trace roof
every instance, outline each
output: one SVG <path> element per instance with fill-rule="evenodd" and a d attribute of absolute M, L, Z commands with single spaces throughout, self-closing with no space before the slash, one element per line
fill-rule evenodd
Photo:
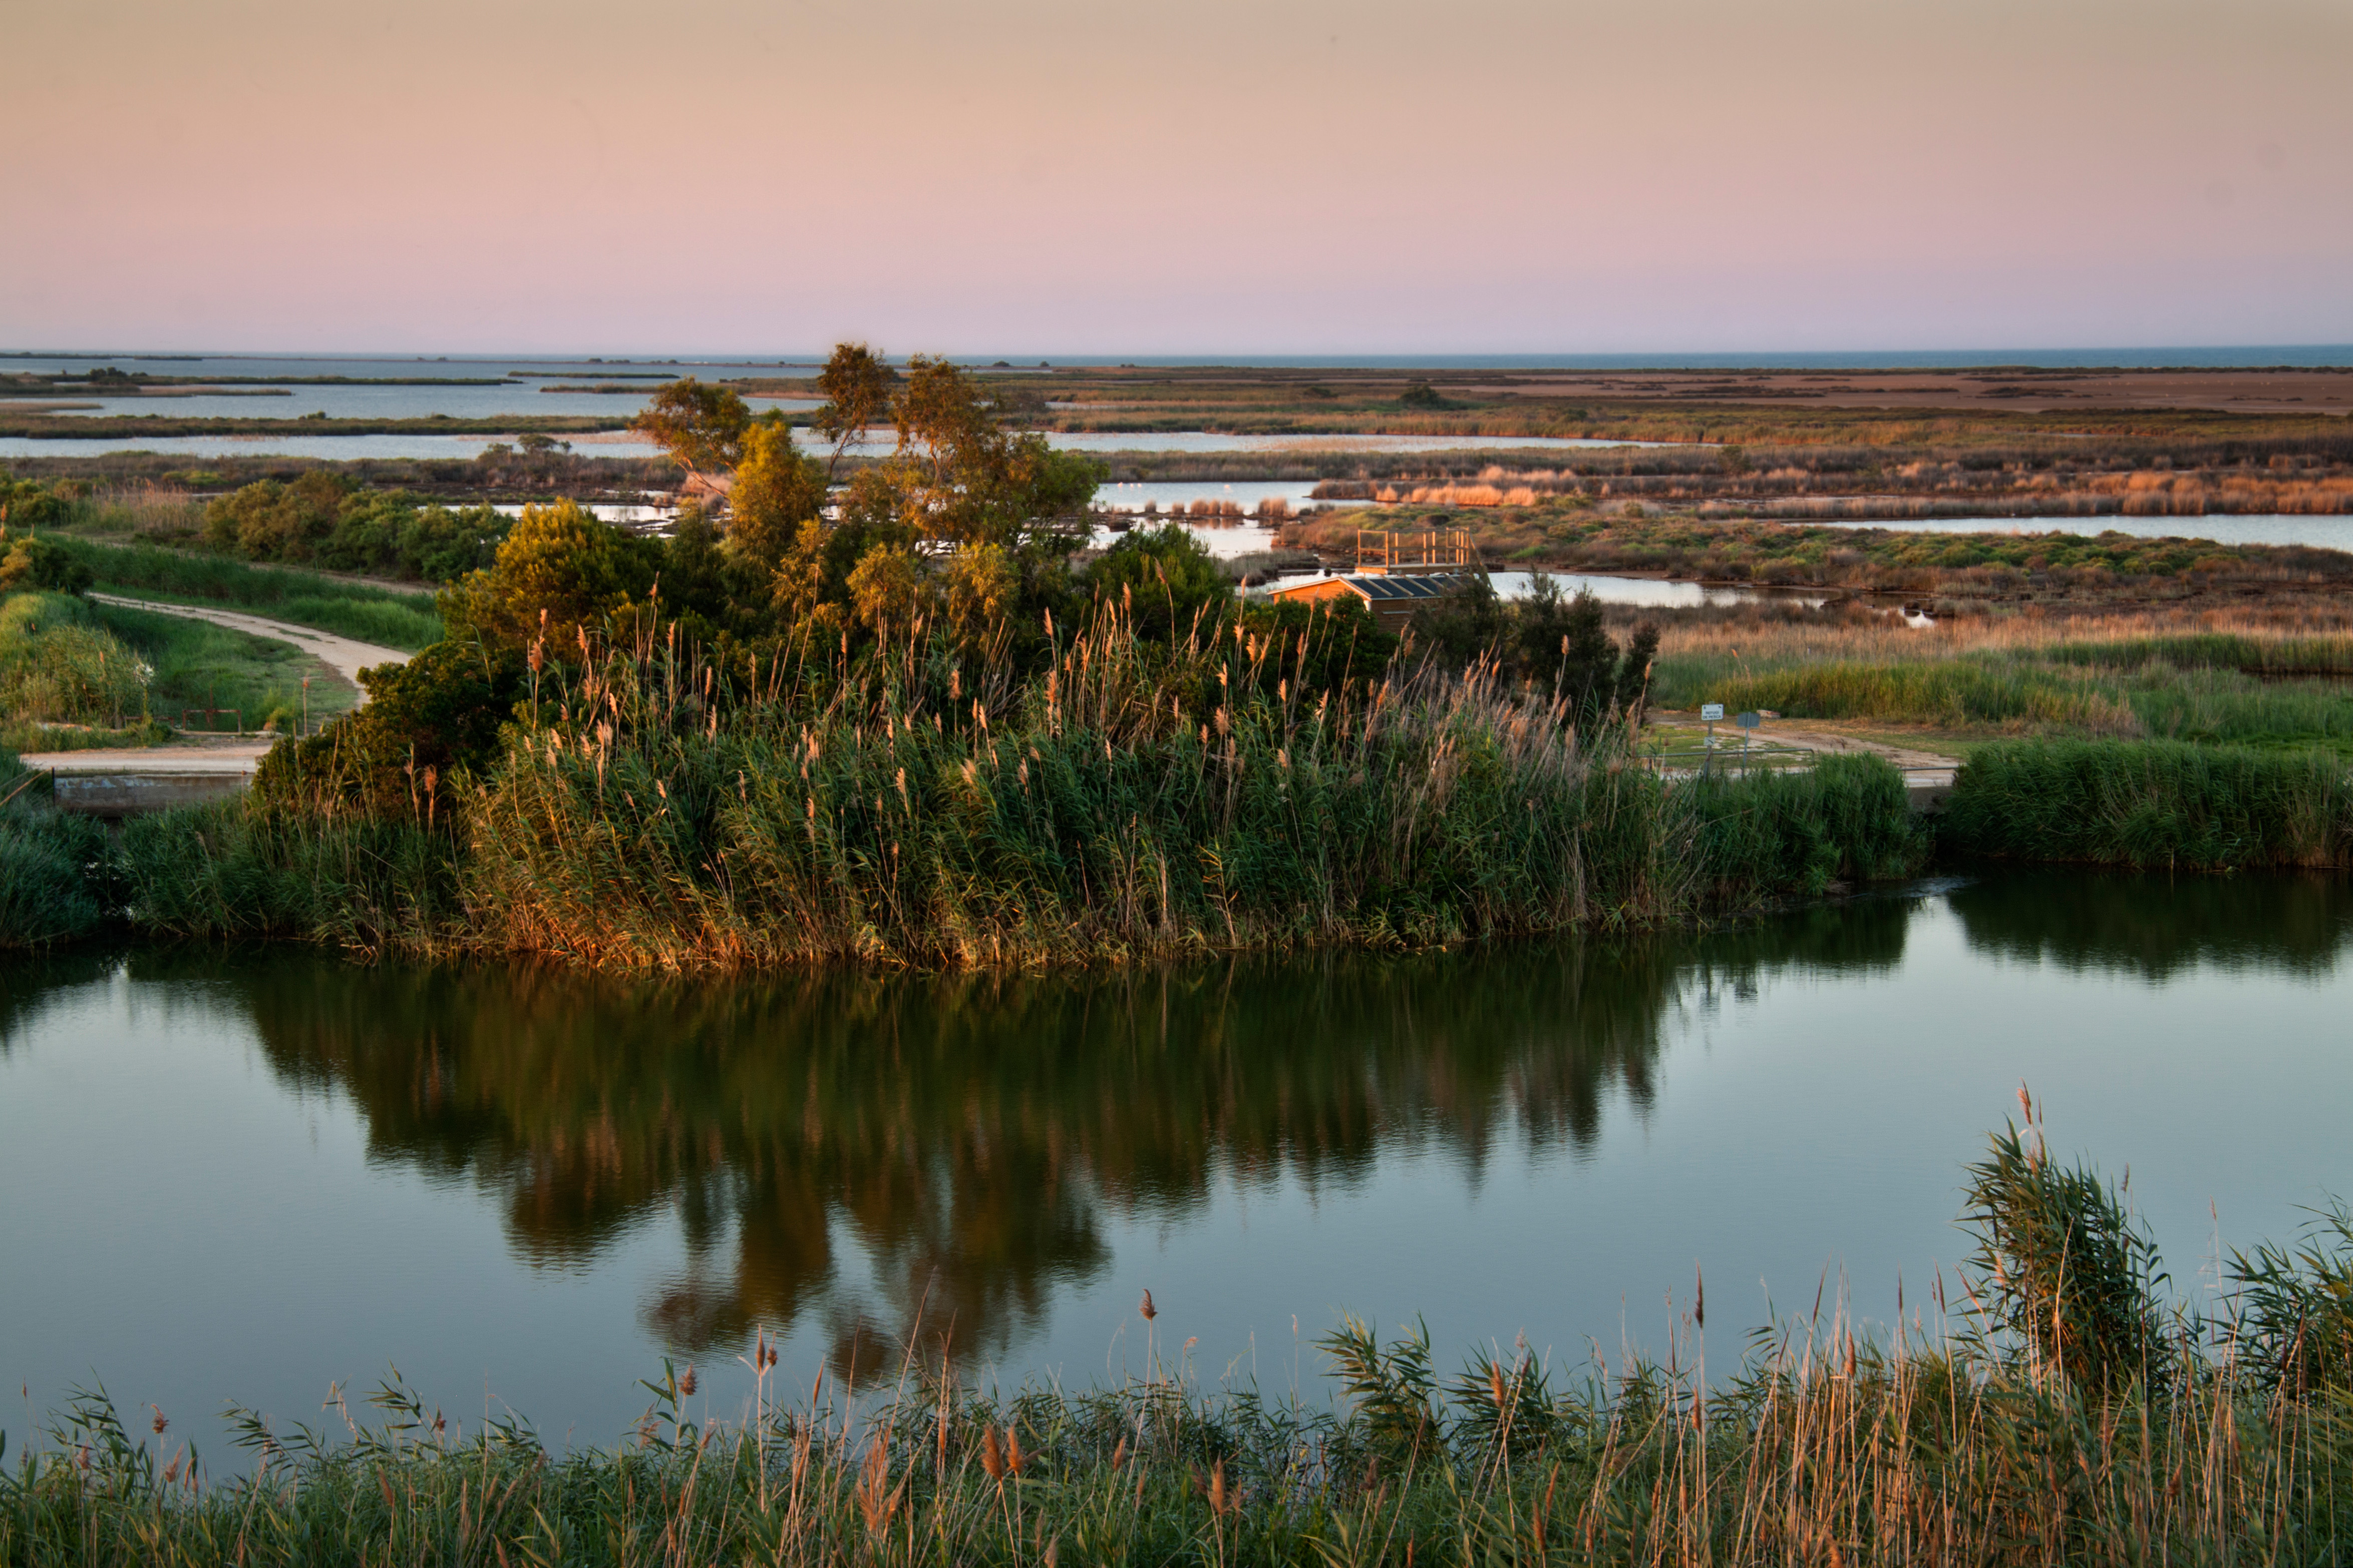
<path fill-rule="evenodd" d="M 1336 582 L 1370 602 L 1423 601 L 1448 596 L 1461 591 L 1468 584 L 1462 576 L 1452 574 L 1405 575 L 1346 575 L 1335 578 L 1320 578 L 1280 585 L 1271 591 L 1278 595 Z"/>

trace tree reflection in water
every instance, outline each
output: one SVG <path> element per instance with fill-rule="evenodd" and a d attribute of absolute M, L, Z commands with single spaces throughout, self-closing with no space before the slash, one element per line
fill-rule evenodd
<path fill-rule="evenodd" d="M 1326 955 L 1106 974 L 1032 976 L 796 975 L 720 983 L 628 983 L 532 968 L 358 969 L 300 954 L 140 955 L 133 972 L 158 980 L 199 963 L 248 1012 L 270 1065 L 287 1081 L 342 1091 L 361 1111 L 370 1155 L 496 1194 L 515 1248 L 542 1268 L 586 1268 L 627 1229 L 674 1210 L 686 1235 L 690 1265 L 651 1295 L 648 1329 L 684 1351 L 735 1344 L 759 1324 L 824 1323 L 844 1364 L 878 1359 L 920 1320 L 932 1347 L 1001 1353 L 1039 1323 L 1055 1291 L 1109 1267 L 1105 1220 L 1181 1216 L 1208 1204 L 1212 1184 L 1345 1185 L 1368 1175 L 1384 1153 L 1440 1144 L 1475 1168 L 1504 1132 L 1530 1148 L 1590 1145 L 1613 1091 L 1642 1109 L 1669 1017 L 1776 964 L 1888 964 L 1900 955 L 1905 906 L 1891 901 L 1712 939 L 1396 957 Z M 881 1300 L 846 1281 L 844 1243 L 865 1254 Z"/>

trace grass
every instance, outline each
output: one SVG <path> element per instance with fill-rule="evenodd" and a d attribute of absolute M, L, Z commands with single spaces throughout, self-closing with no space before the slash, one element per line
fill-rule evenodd
<path fill-rule="evenodd" d="M 2320 754 L 2285 754 L 2159 742 L 2126 744 L 2034 742 L 1979 747 L 1959 772 L 1939 830 L 1940 844 L 1960 853 L 2050 861 L 2205 870 L 2271 866 L 2353 868 L 2353 785 L 2342 759 Z"/>
<path fill-rule="evenodd" d="M 399 592 L 292 568 L 256 565 L 224 557 L 194 554 L 143 545 L 110 545 L 62 535 L 57 540 L 96 574 L 98 589 L 185 605 L 227 606 L 377 645 L 413 652 L 440 639 L 441 626 L 432 594 Z"/>
<path fill-rule="evenodd" d="M 184 616 L 93 603 L 87 612 L 95 623 L 142 657 L 153 671 L 145 696 L 153 717 L 191 730 L 230 729 L 239 721 L 224 713 L 216 720 L 187 713 L 192 709 L 238 710 L 248 732 L 274 722 L 281 733 L 290 733 L 306 710 L 313 727 L 353 706 L 358 692 L 310 653 L 292 644 Z M 302 682 L 311 681 L 306 700 Z"/>
<path fill-rule="evenodd" d="M 596 969 L 692 971 L 840 961 L 973 969 L 1311 945 L 1417 947 L 1562 929 L 1660 924 L 1815 890 L 1831 879 L 1904 874 L 1924 855 L 1894 772 L 1866 758 L 1832 762 L 1809 779 L 1682 790 L 1622 763 L 1617 727 L 1478 669 L 1461 677 L 1407 664 L 1311 702 L 1295 679 L 1317 655 L 1309 634 L 1198 639 L 1166 661 L 1111 613 L 1088 632 L 1060 636 L 1052 668 L 1023 687 L 944 660 L 941 645 L 903 639 L 871 661 L 828 667 L 825 655 L 730 681 L 650 636 L 568 673 L 554 664 L 502 755 L 470 784 L 411 776 L 388 818 L 355 815 L 319 752 L 266 769 L 261 801 L 132 822 L 121 841 L 131 911 L 156 934 L 293 936 L 377 952 L 535 953 Z"/>
<path fill-rule="evenodd" d="M 142 725 L 146 719 L 150 671 L 141 651 L 113 634 L 85 602 L 61 593 L 23 592 L 0 595 L 0 719 L 14 728 Z"/>
<path fill-rule="evenodd" d="M 1662 707 L 1687 710 L 1707 700 L 1776 712 L 1786 718 L 1925 727 L 1974 741 L 2036 735 L 2070 738 L 2168 739 L 2287 751 L 2325 750 L 2353 757 L 2353 628 L 2333 606 L 2285 604 L 2265 609 L 2070 617 L 2032 614 L 1954 616 L 1916 631 L 1869 612 L 1666 619 L 1653 685 Z"/>
<path fill-rule="evenodd" d="M 332 1397 L 329 1422 L 285 1428 L 231 1406 L 242 1475 L 204 1464 L 160 1410 L 127 1424 L 100 1390 L 79 1394 L 0 1479 L 0 1561 L 84 1564 L 454 1563 L 2337 1563 L 2353 1542 L 2353 1409 L 2345 1378 L 2353 1322 L 2338 1293 L 2353 1265 L 2344 1210 L 2290 1247 L 2234 1258 L 2230 1311 L 2211 1321 L 2163 1302 L 2164 1274 L 2116 1190 L 2086 1167 L 2062 1168 L 2046 1152 L 2031 1113 L 1969 1171 L 1969 1221 L 1981 1244 L 1962 1311 L 1909 1322 L 1881 1344 L 1834 1313 L 1774 1326 L 1710 1373 L 1704 1292 L 1692 1302 L 1663 1363 L 1630 1352 L 1577 1366 L 1482 1350 L 1450 1377 L 1416 1331 L 1388 1340 L 1349 1318 L 1323 1338 L 1325 1384 L 1271 1401 L 1248 1384 L 1206 1388 L 1147 1337 L 1146 1376 L 1092 1392 L 1032 1385 L 998 1396 L 971 1386 L 914 1339 L 897 1375 L 863 1387 L 821 1377 L 804 1399 L 780 1396 L 765 1332 L 745 1347 L 754 1391 L 735 1421 L 698 1416 L 696 1370 L 664 1364 L 633 1437 L 613 1447 L 554 1452 L 520 1418 L 491 1418 L 467 1435 L 395 1374 L 357 1411 Z"/>

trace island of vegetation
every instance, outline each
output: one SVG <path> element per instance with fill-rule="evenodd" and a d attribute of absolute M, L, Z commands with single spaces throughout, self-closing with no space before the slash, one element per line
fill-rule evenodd
<path fill-rule="evenodd" d="M 207 469 L 51 458 L 9 489 L 1 683 L 15 751 L 153 740 L 156 721 L 227 710 L 285 734 L 246 802 L 132 822 L 117 838 L 44 810 L 40 778 L 5 784 L 13 909 L 0 941 L 47 942 L 121 923 L 150 933 L 301 937 L 364 952 L 530 952 L 593 966 L 690 969 L 835 960 L 964 966 L 1103 960 L 1299 943 L 1442 944 L 1482 936 L 1689 921 L 1916 870 L 1937 852 L 2189 868 L 2341 867 L 2353 858 L 2346 552 L 2133 537 L 1898 532 L 1855 527 L 1839 487 L 1870 490 L 1873 507 L 2000 505 L 2315 508 L 2343 504 L 2337 415 L 2068 407 L 2099 438 L 2064 442 L 1984 389 L 1958 412 L 1855 407 L 1804 385 L 1761 405 L 1698 400 L 1689 383 L 1613 389 L 1628 416 L 1710 419 L 1711 445 L 1546 455 L 1285 454 L 1367 505 L 1271 518 L 1271 552 L 1341 563 L 1364 541 L 1450 528 L 1494 567 L 1614 570 L 1817 592 L 1690 609 L 1619 611 L 1555 591 L 1451 595 L 1397 636 L 1351 604 L 1244 597 L 1192 531 L 1144 521 L 1102 542 L 1097 487 L 1166 458 L 1057 451 L 1025 426 L 1253 404 L 1293 424 L 1453 417 L 1476 400 L 1556 429 L 1554 401 L 1467 382 L 1162 373 L 1129 378 L 1094 372 L 1041 404 L 1036 380 L 845 347 L 810 381 L 744 385 L 820 399 L 814 415 L 754 414 L 736 386 L 669 381 L 634 427 L 668 453 L 675 523 L 660 537 L 601 522 L 567 492 L 644 497 L 644 465 L 575 454 L 536 433 L 470 462 L 347 466 L 232 458 Z M 159 602 L 229 603 L 417 656 L 371 673 L 364 709 L 207 628 L 90 595 L 90 586 Z M 1670 761 L 1702 700 L 1812 727 L 1813 766 L 1727 776 Z M 1943 815 L 1924 821 L 1884 755 L 1929 747 L 1960 773 Z"/>

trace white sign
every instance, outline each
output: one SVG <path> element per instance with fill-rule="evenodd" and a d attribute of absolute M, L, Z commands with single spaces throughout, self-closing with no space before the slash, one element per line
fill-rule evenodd
<path fill-rule="evenodd" d="M 1725 719 L 1725 706 L 1720 703 L 1707 703 L 1703 705 L 1701 715 L 1704 721 L 1712 723 L 1721 721 Z"/>

